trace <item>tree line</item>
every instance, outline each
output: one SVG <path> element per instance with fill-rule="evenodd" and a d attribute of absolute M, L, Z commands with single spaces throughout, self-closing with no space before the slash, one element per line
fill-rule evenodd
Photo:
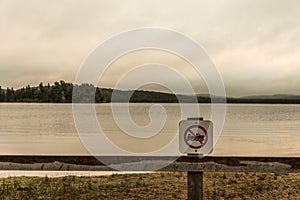
<path fill-rule="evenodd" d="M 9 88 L 3 89 L 0 85 L 0 102 L 34 102 L 57 103 L 72 103 L 70 102 L 79 103 L 107 103 L 112 101 L 112 95 L 114 91 L 115 97 L 113 100 L 115 102 L 126 102 L 128 101 L 126 97 L 130 94 L 130 102 L 158 102 L 173 103 L 177 103 L 178 101 L 175 95 L 166 93 L 146 91 L 141 90 L 133 91 L 125 91 L 107 88 L 103 88 L 95 87 L 94 85 L 86 83 L 79 85 L 66 82 L 62 80 L 60 81 L 56 81 L 53 85 L 40 83 L 38 86 L 32 86 L 28 85 L 19 89 Z M 77 91 L 73 94 L 74 89 Z"/>
<path fill-rule="evenodd" d="M 4 89 L 0 87 L 0 102 L 34 102 L 57 103 L 69 103 L 73 102 L 78 103 L 107 103 L 112 101 L 112 95 L 114 91 L 114 97 L 113 102 L 126 102 L 128 101 L 127 97 L 130 96 L 130 102 L 150 102 L 173 103 L 178 103 L 176 95 L 168 93 L 138 90 L 134 91 L 124 91 L 115 89 L 94 87 L 94 85 L 86 83 L 79 85 L 74 84 L 66 82 L 62 80 L 60 81 L 56 81 L 53 85 L 40 83 L 39 85 L 35 87 L 28 85 L 19 89 L 9 88 Z M 189 96 L 185 99 L 189 102 Z M 77 91 L 73 94 L 74 89 Z"/>
<path fill-rule="evenodd" d="M 101 89 L 90 84 L 73 85 L 72 83 L 68 83 L 62 80 L 61 81 L 57 81 L 52 85 L 49 84 L 45 85 L 42 83 L 35 87 L 28 85 L 19 89 L 15 90 L 14 88 L 9 88 L 3 89 L 0 85 L 0 102 L 34 102 L 57 103 L 71 103 L 72 101 L 73 91 L 75 87 L 81 94 L 76 98 L 77 102 L 88 103 L 88 101 L 93 102 L 99 103 L 107 101 L 104 95 L 102 95 Z M 96 98 L 92 101 L 88 98 L 92 94 Z"/>
<path fill-rule="evenodd" d="M 32 86 L 28 85 L 19 89 L 9 88 L 3 89 L 0 85 L 0 102 L 25 102 L 48 103 L 108 103 L 112 101 L 112 97 L 113 91 L 115 96 L 113 100 L 115 102 L 128 102 L 127 96 L 130 95 L 130 102 L 155 102 L 176 103 L 178 102 L 176 97 L 174 94 L 170 94 L 158 92 L 142 91 L 143 90 L 131 91 L 125 91 L 107 88 L 103 88 L 95 87 L 94 85 L 86 83 L 79 85 L 74 84 L 66 82 L 62 80 L 60 81 L 56 81 L 53 85 L 40 83 L 38 86 Z M 76 92 L 73 94 L 74 90 Z"/>
<path fill-rule="evenodd" d="M 174 103 L 178 103 L 177 96 L 175 94 L 159 92 L 138 90 L 132 91 L 124 91 L 115 89 L 94 87 L 94 85 L 86 83 L 79 85 L 66 82 L 62 80 L 60 81 L 56 81 L 53 85 L 40 83 L 39 85 L 34 87 L 29 85 L 16 90 L 13 88 L 9 88 L 3 89 L 0 85 L 0 102 L 34 102 L 57 103 L 69 103 L 73 102 L 78 103 L 98 103 L 119 102 L 126 102 L 128 101 L 127 97 L 130 96 L 129 102 L 143 103 L 145 102 Z M 277 104 L 300 104 L 300 99 L 256 99 L 234 98 L 209 97 L 197 96 L 198 103 L 212 103 L 212 99 L 214 103 L 249 103 L 256 104 L 260 103 Z M 179 95 L 180 99 L 185 103 L 190 103 L 194 102 L 193 98 L 188 95 Z M 112 99 L 112 95 L 114 92 L 114 99 Z M 74 89 L 77 91 L 73 94 Z"/>

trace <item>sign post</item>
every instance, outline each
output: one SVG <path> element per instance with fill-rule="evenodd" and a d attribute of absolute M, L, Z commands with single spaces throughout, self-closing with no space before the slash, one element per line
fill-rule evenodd
<path fill-rule="evenodd" d="M 202 156 L 211 153 L 213 150 L 213 123 L 208 120 L 203 120 L 203 118 L 187 118 L 189 119 L 180 121 L 179 126 L 179 149 L 181 153 L 186 153 L 190 156 L 197 156 L 195 155 Z M 188 178 L 188 200 L 203 200 L 203 171 L 187 171 Z"/>
<path fill-rule="evenodd" d="M 188 171 L 188 200 L 202 200 L 203 198 L 203 172 L 201 171 Z"/>

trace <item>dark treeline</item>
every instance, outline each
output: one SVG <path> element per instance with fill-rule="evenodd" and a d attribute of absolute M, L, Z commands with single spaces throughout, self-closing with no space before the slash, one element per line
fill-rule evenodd
<path fill-rule="evenodd" d="M 73 102 L 78 103 L 90 103 L 97 102 L 95 103 L 120 102 L 128 102 L 127 96 L 130 96 L 129 101 L 138 103 L 141 102 L 149 102 L 172 103 L 179 103 L 176 95 L 168 93 L 148 91 L 139 90 L 135 91 L 126 91 L 103 88 L 96 87 L 91 84 L 86 84 L 76 85 L 62 81 L 56 81 L 53 85 L 40 83 L 38 86 L 32 86 L 28 85 L 20 89 L 8 88 L 4 89 L 0 87 L 0 102 L 34 102 L 57 103 L 69 103 Z M 180 95 L 180 99 L 184 101 L 185 103 L 194 102 L 191 96 Z M 198 101 L 202 103 L 210 103 L 210 98 L 199 97 Z M 112 95 L 114 92 L 114 99 L 112 99 Z M 73 91 L 75 91 L 74 96 Z"/>
<path fill-rule="evenodd" d="M 112 94 L 114 91 L 114 102 L 125 102 L 127 101 L 126 97 L 130 94 L 130 102 L 155 102 L 176 103 L 178 102 L 176 96 L 172 94 L 157 92 L 144 91 L 140 90 L 136 91 L 125 91 L 102 88 L 96 87 L 91 84 L 86 84 L 76 85 L 62 81 L 56 81 L 53 85 L 40 83 L 38 86 L 32 86 L 28 85 L 20 89 L 8 88 L 5 89 L 0 87 L 0 102 L 34 102 L 57 103 L 69 103 L 73 102 L 78 103 L 106 103 L 112 101 Z M 74 97 L 73 94 L 74 90 L 76 91 Z"/>
<path fill-rule="evenodd" d="M 40 83 L 39 86 L 33 87 L 29 85 L 20 89 L 14 90 L 14 88 L 8 88 L 4 89 L 0 87 L 0 102 L 37 102 L 60 103 L 68 103 L 72 102 L 73 89 L 76 87 L 81 94 L 80 97 L 77 98 L 78 102 L 87 102 L 86 98 L 92 91 L 95 96 L 95 102 L 100 103 L 105 101 L 105 97 L 101 93 L 101 89 L 97 87 L 97 88 L 90 84 L 75 85 L 75 86 L 71 83 L 67 83 L 64 81 L 54 82 L 53 86 L 49 84 L 43 86 L 43 83 Z"/>
<path fill-rule="evenodd" d="M 171 103 L 178 103 L 178 99 L 184 103 L 194 102 L 194 97 L 187 95 L 176 95 L 168 93 L 138 90 L 136 91 L 123 91 L 96 87 L 90 84 L 73 85 L 62 80 L 60 82 L 56 81 L 53 85 L 40 83 L 39 85 L 34 87 L 29 85 L 20 89 L 8 88 L 5 89 L 0 87 L 0 102 L 34 102 L 57 103 L 69 103 L 73 102 L 78 103 L 91 103 L 96 102 L 96 103 L 119 102 L 128 102 L 128 96 L 130 102 L 148 102 Z M 198 96 L 196 100 L 200 103 L 211 103 L 211 99 L 215 103 L 249 103 L 253 104 L 257 103 L 264 104 L 262 103 L 273 104 L 300 104 L 300 97 L 295 98 L 275 99 L 269 99 L 233 98 L 229 97 L 225 99 L 217 97 L 208 97 Z M 75 90 L 76 95 L 72 95 Z M 113 99 L 111 98 L 113 93 Z"/>

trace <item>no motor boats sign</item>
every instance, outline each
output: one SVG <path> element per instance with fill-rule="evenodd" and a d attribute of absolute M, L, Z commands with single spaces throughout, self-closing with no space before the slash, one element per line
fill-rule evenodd
<path fill-rule="evenodd" d="M 181 153 L 198 154 L 208 154 L 212 152 L 213 148 L 213 124 L 212 122 L 208 120 L 192 119 L 187 119 L 189 120 L 184 120 L 180 121 L 179 126 L 179 149 Z"/>

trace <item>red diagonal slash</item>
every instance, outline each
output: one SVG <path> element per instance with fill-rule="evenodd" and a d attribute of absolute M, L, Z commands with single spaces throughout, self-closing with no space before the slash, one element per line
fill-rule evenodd
<path fill-rule="evenodd" d="M 199 143 L 203 144 L 203 143 L 200 138 L 191 131 L 191 129 L 189 129 L 189 131 Z"/>

